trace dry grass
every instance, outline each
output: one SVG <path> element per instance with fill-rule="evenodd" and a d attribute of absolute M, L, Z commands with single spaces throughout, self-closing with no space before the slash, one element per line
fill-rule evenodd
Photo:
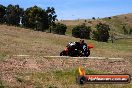
<path fill-rule="evenodd" d="M 116 57 L 122 57 L 126 59 L 122 60 L 97 60 L 91 59 L 85 60 L 81 59 L 55 58 L 45 58 L 42 56 L 49 55 L 59 55 L 59 52 L 64 49 L 65 46 L 68 42 L 73 41 L 78 41 L 79 39 L 80 38 L 75 38 L 68 36 L 52 34 L 34 31 L 28 30 L 30 29 L 25 29 L 21 28 L 8 26 L 4 25 L 0 25 L 0 68 L 1 66 L 0 73 L 0 86 L 2 85 L 1 84 L 7 87 L 8 88 L 25 88 L 23 87 L 30 88 L 36 88 L 34 87 L 41 88 L 78 88 L 82 87 L 83 88 L 87 88 L 87 86 L 90 86 L 90 88 L 97 88 L 101 86 L 103 88 L 111 88 L 111 86 L 111 85 L 92 85 L 92 84 L 84 86 L 80 86 L 75 83 L 75 75 L 74 71 L 80 66 L 87 66 L 85 67 L 89 69 L 89 71 L 97 72 L 118 73 L 127 73 L 132 74 L 132 68 L 131 70 L 132 64 L 125 58 L 131 59 L 132 55 L 131 54 L 132 50 L 131 45 L 131 40 L 125 41 L 125 44 L 124 41 L 125 40 L 119 41 L 113 45 L 112 43 L 103 43 L 90 40 L 86 40 L 86 42 L 93 43 L 95 48 L 91 50 L 91 56 L 95 56 Z M 18 55 L 16 54 L 21 54 L 32 55 L 28 57 L 17 57 L 12 55 Z M 120 87 L 120 85 L 112 85 L 115 88 Z M 122 85 L 129 88 L 130 85 Z M 126 47 L 126 49 L 123 48 Z"/>
<path fill-rule="evenodd" d="M 1 25 L 0 28 L 0 50 L 1 54 L 0 55 L 2 57 L 6 55 L 18 55 L 16 54 L 36 55 L 40 56 L 47 55 L 59 55 L 60 51 L 62 51 L 65 47 L 68 42 L 75 41 L 79 41 L 79 38 L 75 38 L 68 36 L 52 34 L 48 33 L 44 33 L 35 31 L 32 31 L 27 29 L 23 29 L 16 27 L 10 27 L 5 25 Z M 119 43 L 112 44 L 110 43 L 101 43 L 94 41 L 89 40 L 87 41 L 86 39 L 86 42 L 91 43 L 93 43 L 95 47 L 91 51 L 91 56 L 97 56 L 118 57 L 131 57 L 131 53 L 132 49 L 131 44 L 127 44 L 123 45 Z"/>
<path fill-rule="evenodd" d="M 89 60 L 83 59 L 74 59 L 58 58 L 52 59 L 40 57 L 36 56 L 37 57 L 15 57 L 13 56 L 9 58 L 11 59 L 5 59 L 7 60 L 0 61 L 0 65 L 1 69 L 0 68 L 1 75 L 1 79 L 3 83 L 3 85 L 8 87 L 11 88 L 17 87 L 22 88 L 24 87 L 29 88 L 38 87 L 45 88 L 49 88 L 50 86 L 54 88 L 54 87 L 59 88 L 79 88 L 80 86 L 75 83 L 75 78 L 77 74 L 77 68 L 80 66 L 85 66 L 86 69 L 87 67 L 87 73 L 92 73 L 96 74 L 101 73 L 123 74 L 132 74 L 132 67 L 131 69 L 132 64 L 127 60 L 103 60 L 87 59 Z M 109 88 L 111 85 L 96 85 L 90 84 L 91 88 L 95 86 L 97 86 L 97 88 L 100 86 L 101 86 L 104 88 Z M 120 85 L 114 85 L 112 86 L 116 86 L 114 88 L 118 87 Z M 85 87 L 86 87 L 90 85 L 85 85 Z M 125 84 L 124 86 L 126 86 Z"/>

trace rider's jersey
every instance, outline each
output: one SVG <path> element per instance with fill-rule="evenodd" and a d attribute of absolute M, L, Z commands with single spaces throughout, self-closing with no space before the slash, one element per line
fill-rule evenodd
<path fill-rule="evenodd" d="M 87 51 L 87 44 L 84 43 L 82 46 L 83 51 Z"/>

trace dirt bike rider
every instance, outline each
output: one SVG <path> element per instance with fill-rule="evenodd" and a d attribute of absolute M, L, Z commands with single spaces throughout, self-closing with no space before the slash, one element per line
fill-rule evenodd
<path fill-rule="evenodd" d="M 80 42 L 80 48 L 82 52 L 84 55 L 85 57 L 87 54 L 87 49 L 88 51 L 87 44 L 83 41 L 85 40 L 80 40 L 79 44 Z"/>
<path fill-rule="evenodd" d="M 74 52 L 74 48 L 76 50 L 80 50 L 83 55 L 86 56 L 87 54 L 87 49 L 88 51 L 87 46 L 87 44 L 83 41 L 85 40 L 81 40 L 78 42 L 72 42 L 68 43 L 67 47 L 71 52 L 73 50 Z"/>
<path fill-rule="evenodd" d="M 85 40 L 81 40 L 77 42 L 72 42 L 68 43 L 65 49 L 66 50 L 63 50 L 60 54 L 60 56 L 66 56 L 79 57 L 77 56 L 84 57 L 82 56 L 87 57 L 90 55 L 90 50 L 92 47 L 93 49 L 93 45 L 88 45 L 83 41 Z M 91 48 L 90 48 L 90 47 L 91 47 Z"/>

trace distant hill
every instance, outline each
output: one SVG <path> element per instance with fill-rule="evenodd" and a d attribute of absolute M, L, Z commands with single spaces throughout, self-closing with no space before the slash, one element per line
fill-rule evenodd
<path fill-rule="evenodd" d="M 76 25 L 80 25 L 85 23 L 87 26 L 91 26 L 92 30 L 96 29 L 95 28 L 95 25 L 100 22 L 105 23 L 109 25 L 110 25 L 111 31 L 116 35 L 120 36 L 124 36 L 124 35 L 124 30 L 122 29 L 124 25 L 129 33 L 130 29 L 132 29 L 132 13 L 130 13 L 128 14 L 119 15 L 115 16 L 102 18 L 89 19 L 85 19 L 71 20 L 61 20 L 60 22 L 67 25 L 69 29 L 67 33 L 70 34 L 71 33 L 71 29 Z M 132 35 L 125 35 L 126 36 L 132 36 Z"/>

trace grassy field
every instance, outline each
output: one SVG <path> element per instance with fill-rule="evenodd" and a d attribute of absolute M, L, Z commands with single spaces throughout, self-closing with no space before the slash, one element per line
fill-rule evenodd
<path fill-rule="evenodd" d="M 94 84 L 80 85 L 76 84 L 75 79 L 78 72 L 77 70 L 79 66 L 83 66 L 87 68 L 87 74 L 92 73 L 96 74 L 99 73 L 103 73 L 124 74 L 131 74 L 132 76 L 132 59 L 132 39 L 127 39 L 117 40 L 113 43 L 112 44 L 110 40 L 109 43 L 99 42 L 91 40 L 84 40 L 88 43 L 93 43 L 94 47 L 91 51 L 91 55 L 89 56 L 93 56 L 98 57 L 98 56 L 105 57 L 118 57 L 125 58 L 122 60 L 111 60 L 85 59 L 81 59 L 59 58 L 46 58 L 43 56 L 53 55 L 51 56 L 56 55 L 58 56 L 60 52 L 64 49 L 67 43 L 73 41 L 79 41 L 80 39 L 69 36 L 52 34 L 43 32 L 32 31 L 28 29 L 21 28 L 3 25 L 0 25 L 0 68 L 1 66 L 0 73 L 0 88 L 131 88 L 132 84 Z M 23 57 L 18 57 L 13 55 L 29 55 L 31 56 Z"/>
<path fill-rule="evenodd" d="M 23 73 L 19 73 L 15 74 L 14 81 L 15 79 L 15 84 L 12 85 L 4 84 L 4 80 L 2 85 L 6 88 L 13 88 L 17 87 L 22 88 L 26 87 L 27 88 L 131 88 L 132 84 L 90 84 L 80 85 L 76 83 L 76 78 L 77 72 L 76 70 L 78 69 L 72 69 L 70 70 L 65 70 L 51 71 L 46 73 L 44 72 L 37 72 Z M 100 72 L 89 70 L 87 70 L 87 74 L 94 74 L 103 73 L 105 72 Z"/>
<path fill-rule="evenodd" d="M 48 33 L 45 33 L 33 31 L 27 29 L 23 29 L 15 27 L 11 27 L 4 25 L 2 25 L 0 29 L 0 49 L 0 56 L 1 58 L 7 55 L 15 55 L 19 54 L 34 55 L 39 55 L 37 56 L 44 55 L 59 55 L 60 51 L 61 51 L 64 49 L 68 42 L 74 41 L 78 41 L 81 39 L 68 36 L 52 34 Z M 107 43 L 99 42 L 91 40 L 85 40 L 86 43 L 91 43 L 94 45 L 94 49 L 91 49 L 91 56 L 100 56 L 117 57 L 126 57 L 126 58 L 131 56 L 132 47 L 131 44 L 132 39 L 123 39 L 121 40 L 116 40 L 115 43 L 112 44 L 110 40 L 109 43 Z M 105 53 L 107 54 L 104 54 Z"/>

